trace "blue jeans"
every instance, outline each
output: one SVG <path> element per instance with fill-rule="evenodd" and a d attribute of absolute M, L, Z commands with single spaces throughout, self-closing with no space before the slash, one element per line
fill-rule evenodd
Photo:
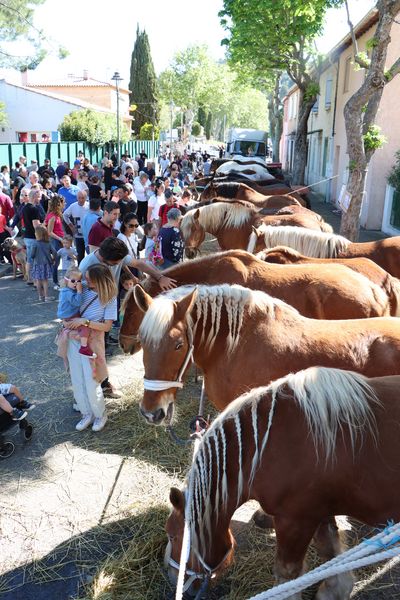
<path fill-rule="evenodd" d="M 51 247 L 53 251 L 56 256 L 55 262 L 53 266 L 53 281 L 54 285 L 58 285 L 58 269 L 60 260 L 58 256 L 57 255 L 58 249 L 59 251 L 62 247 L 62 243 L 60 241 L 50 237 L 50 241 Z"/>
<path fill-rule="evenodd" d="M 30 264 L 32 264 L 32 258 L 31 254 L 33 245 L 35 241 L 35 239 L 28 238 L 24 238 L 24 242 L 26 247 L 27 261 Z"/>

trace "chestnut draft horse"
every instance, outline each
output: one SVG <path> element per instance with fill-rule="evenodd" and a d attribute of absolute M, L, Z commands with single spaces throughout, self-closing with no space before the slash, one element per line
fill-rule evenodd
<path fill-rule="evenodd" d="M 254 290 L 261 290 L 282 300 L 295 307 L 304 316 L 321 319 L 340 319 L 363 318 L 378 316 L 389 316 L 391 313 L 390 297 L 367 279 L 340 265 L 329 266 L 316 269 L 311 265 L 283 267 L 263 262 L 245 251 L 235 250 L 208 256 L 188 262 L 183 262 L 166 270 L 165 275 L 175 280 L 178 286 L 201 283 L 210 285 L 221 284 L 239 284 Z M 144 314 L 137 304 L 133 290 L 126 295 L 122 307 L 124 315 L 119 337 L 120 344 L 124 351 L 132 354 L 140 349 L 138 332 Z M 144 290 L 153 298 L 160 293 L 158 284 L 149 277 L 143 284 Z M 395 304 L 395 310 L 400 304 L 400 286 L 398 287 L 399 304 Z"/>
<path fill-rule="evenodd" d="M 188 475 L 185 494 L 175 488 L 171 488 L 170 497 L 173 508 L 166 525 L 169 541 L 165 556 L 171 581 L 176 583 L 181 550 L 185 517 L 190 534 L 190 553 L 185 574 L 188 592 L 194 594 L 233 560 L 234 540 L 229 527 L 235 509 L 251 498 L 257 500 L 265 511 L 273 517 L 276 534 L 276 551 L 275 574 L 278 584 L 301 575 L 307 548 L 312 539 L 323 562 L 340 555 L 343 550 L 333 515 L 345 514 L 371 526 L 380 526 L 389 520 L 400 521 L 399 495 L 400 491 L 400 404 L 398 400 L 400 376 L 366 378 L 355 373 L 319 367 L 315 367 L 288 376 L 240 397 L 218 416 L 204 436 Z M 321 584 L 315 600 L 348 600 L 353 586 L 352 573 L 343 573 L 329 578 Z M 291 596 L 292 600 L 301 600 L 300 593 Z"/>
<path fill-rule="evenodd" d="M 178 288 L 153 299 L 139 286 L 134 287 L 136 301 L 145 314 L 140 329 L 145 374 L 143 399 L 141 405 L 141 413 L 151 423 L 159 424 L 172 419 L 177 388 L 183 387 L 182 377 L 192 357 L 204 374 L 205 391 L 209 400 L 218 410 L 222 410 L 239 395 L 254 387 L 266 384 L 291 372 L 312 366 L 325 366 L 357 371 L 368 376 L 400 374 L 400 319 L 391 317 L 337 321 L 310 319 L 300 315 L 294 308 L 264 293 L 237 286 L 222 285 Z"/>
<path fill-rule="evenodd" d="M 331 231 L 331 226 L 324 222 L 316 213 L 287 215 L 261 215 L 251 203 L 237 202 L 218 202 L 188 211 L 183 217 L 180 224 L 183 239 L 185 243 L 185 253 L 188 258 L 194 258 L 197 254 L 200 246 L 204 240 L 206 232 L 216 236 L 221 250 L 236 249 L 246 249 L 253 229 L 263 223 L 278 227 L 283 225 L 287 226 L 306 227 L 320 231 Z"/>
<path fill-rule="evenodd" d="M 265 262 L 284 265 L 293 264 L 299 265 L 316 263 L 322 265 L 341 264 L 363 275 L 380 287 L 385 292 L 389 299 L 391 316 L 400 316 L 400 280 L 392 276 L 370 259 L 362 257 L 354 258 L 332 258 L 334 259 L 315 258 L 304 256 L 291 248 L 283 246 L 278 246 L 258 253 L 257 257 Z"/>
<path fill-rule="evenodd" d="M 280 207 L 299 204 L 305 207 L 305 202 L 301 196 L 295 192 L 291 192 L 290 188 L 279 186 L 269 186 L 265 188 L 265 192 L 261 193 L 248 185 L 242 182 L 235 181 L 219 183 L 215 181 L 211 181 L 205 188 L 201 194 L 200 201 L 203 202 L 207 200 L 211 200 L 215 197 L 248 201 L 259 208 L 270 208 L 274 197 L 283 197 L 287 199 L 286 205 L 281 204 Z"/>
<path fill-rule="evenodd" d="M 394 277 L 400 278 L 400 236 L 369 242 L 355 243 L 341 236 L 330 233 L 312 231 L 295 227 L 268 227 L 261 225 L 251 236 L 248 248 L 250 252 L 257 252 L 267 248 L 272 248 L 278 246 L 287 246 L 296 250 L 305 256 L 319 258 L 347 258 L 366 257 L 373 261 Z"/>

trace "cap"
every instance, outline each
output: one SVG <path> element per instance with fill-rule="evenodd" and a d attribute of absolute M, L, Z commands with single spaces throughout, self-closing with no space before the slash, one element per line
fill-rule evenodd
<path fill-rule="evenodd" d="M 81 161 L 77 159 L 74 161 L 74 165 L 77 164 L 81 164 Z"/>
<path fill-rule="evenodd" d="M 167 218 L 170 220 L 174 220 L 178 219 L 181 215 L 181 213 L 179 209 L 177 208 L 172 208 L 168 211 L 167 216 Z"/>

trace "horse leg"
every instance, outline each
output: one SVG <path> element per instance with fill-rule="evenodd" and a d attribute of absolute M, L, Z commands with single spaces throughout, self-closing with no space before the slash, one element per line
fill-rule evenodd
<path fill-rule="evenodd" d="M 274 521 L 273 517 L 272 517 L 266 513 L 261 509 L 257 509 L 254 513 L 253 512 L 252 519 L 256 526 L 262 529 L 274 529 Z"/>
<path fill-rule="evenodd" d="M 322 521 L 318 527 L 313 540 L 318 553 L 323 560 L 327 561 L 342 553 L 343 548 L 334 516 Z M 316 600 L 347 600 L 350 596 L 353 586 L 353 575 L 349 572 L 330 577 L 322 582 L 316 596 Z"/>
<path fill-rule="evenodd" d="M 319 523 L 312 520 L 301 521 L 290 518 L 282 517 L 276 517 L 274 518 L 277 541 L 277 545 L 275 565 L 275 574 L 277 585 L 296 578 L 304 572 L 304 558 L 309 544 Z M 301 591 L 295 593 L 288 598 L 288 600 L 301 600 L 302 595 Z"/>

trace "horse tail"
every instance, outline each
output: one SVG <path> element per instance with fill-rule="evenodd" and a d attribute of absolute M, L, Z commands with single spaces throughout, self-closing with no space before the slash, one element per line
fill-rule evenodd
<path fill-rule="evenodd" d="M 391 276 L 389 283 L 389 296 L 391 311 L 392 316 L 400 317 L 400 281 L 398 278 Z"/>

